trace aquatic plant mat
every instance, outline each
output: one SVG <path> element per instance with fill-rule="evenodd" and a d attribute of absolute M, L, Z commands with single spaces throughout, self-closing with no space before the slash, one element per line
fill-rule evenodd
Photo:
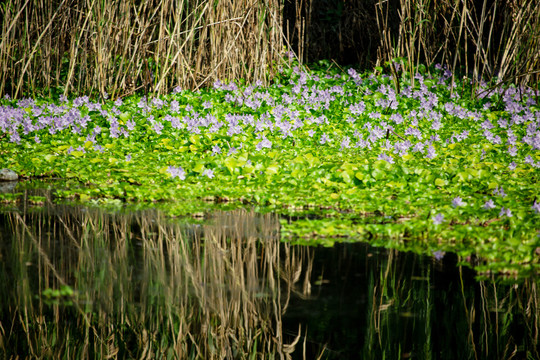
<path fill-rule="evenodd" d="M 450 254 L 430 257 L 371 247 L 365 244 L 336 244 L 333 248 L 300 246 L 280 241 L 280 220 L 278 216 L 243 210 L 207 214 L 204 220 L 173 219 L 156 210 L 123 213 L 90 208 L 55 205 L 46 202 L 3 211 L 0 215 L 0 354 L 1 358 L 86 359 L 126 358 L 149 359 L 333 359 L 354 358 L 371 359 L 412 357 L 445 359 L 538 358 L 539 323 L 538 280 L 534 278 L 505 282 L 492 277 L 477 282 L 471 269 L 456 266 L 457 256 Z"/>
<path fill-rule="evenodd" d="M 55 197 L 104 206 L 125 203 L 151 205 L 157 202 L 171 216 L 185 216 L 202 212 L 211 207 L 236 208 L 254 206 L 261 212 L 272 212 L 290 216 L 281 223 L 283 236 L 293 241 L 332 244 L 337 237 L 423 253 L 454 252 L 481 271 L 515 275 L 540 271 L 540 114 L 537 91 L 526 87 L 498 87 L 464 78 L 455 81 L 453 75 L 441 66 L 417 68 L 418 73 L 408 73 L 403 61 L 394 63 L 385 74 L 383 68 L 363 74 L 322 62 L 307 69 L 290 60 L 282 63 L 281 72 L 268 87 L 259 82 L 218 83 L 196 92 L 178 89 L 170 94 L 152 98 L 138 96 L 96 101 L 83 97 L 76 98 L 0 100 L 0 168 L 11 168 L 25 179 L 60 178 L 64 184 L 56 189 Z M 5 203 L 17 203 L 22 192 L 16 189 L 0 197 Z"/>

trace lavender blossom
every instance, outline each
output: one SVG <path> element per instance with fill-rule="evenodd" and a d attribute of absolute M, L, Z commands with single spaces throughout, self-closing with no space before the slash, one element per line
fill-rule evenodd
<path fill-rule="evenodd" d="M 327 142 L 331 141 L 331 139 L 324 133 L 323 133 L 320 140 L 320 144 L 323 145 Z"/>
<path fill-rule="evenodd" d="M 263 148 L 268 148 L 269 150 L 272 146 L 272 142 L 270 141 L 265 137 L 263 137 L 262 141 L 257 144 L 256 147 L 257 151 L 259 151 Z"/>
<path fill-rule="evenodd" d="M 205 169 L 202 174 L 204 176 L 206 176 L 211 179 L 215 177 L 214 173 L 212 169 Z"/>
<path fill-rule="evenodd" d="M 540 203 L 539 203 L 535 200 L 534 204 L 532 205 L 531 209 L 535 211 L 535 213 L 540 214 Z"/>
<path fill-rule="evenodd" d="M 500 213 L 499 212 L 499 217 L 505 216 L 507 217 L 511 217 L 513 216 L 511 210 L 508 208 L 506 208 L 502 207 Z"/>
<path fill-rule="evenodd" d="M 426 158 L 431 159 L 432 159 L 436 157 L 436 153 L 434 148 L 431 144 L 427 149 Z"/>
<path fill-rule="evenodd" d="M 502 187 L 503 186 L 499 187 L 498 186 L 494 189 L 493 193 L 494 195 L 498 195 L 502 197 L 506 197 L 507 195 L 504 191 Z"/>
<path fill-rule="evenodd" d="M 438 261 L 442 260 L 444 257 L 446 252 L 439 250 L 432 252 L 433 257 Z"/>
<path fill-rule="evenodd" d="M 341 148 L 342 150 L 346 148 L 349 148 L 350 146 L 350 138 L 347 136 L 345 136 L 342 141 L 341 144 Z"/>
<path fill-rule="evenodd" d="M 488 199 L 490 200 L 487 200 L 483 207 L 483 208 L 487 210 L 494 209 L 496 207 L 492 199 Z"/>
<path fill-rule="evenodd" d="M 466 204 L 462 199 L 461 197 L 457 196 L 452 201 L 452 206 L 456 208 L 458 207 L 465 206 Z"/>
<path fill-rule="evenodd" d="M 177 167 L 169 166 L 168 171 L 170 174 L 172 179 L 173 178 L 177 177 L 181 180 L 185 180 L 185 172 L 183 168 L 181 167 Z"/>
<path fill-rule="evenodd" d="M 435 225 L 437 225 L 441 224 L 444 220 L 444 215 L 443 215 L 440 213 L 438 213 L 432 220 Z"/>

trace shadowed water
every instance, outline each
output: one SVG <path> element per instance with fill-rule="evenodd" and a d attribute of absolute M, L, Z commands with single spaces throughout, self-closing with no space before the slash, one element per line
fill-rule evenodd
<path fill-rule="evenodd" d="M 154 210 L 124 214 L 45 203 L 38 207 L 13 207 L 0 213 L 0 357 L 5 358 L 63 358 L 222 359 L 351 358 L 374 359 L 390 358 L 433 359 L 535 359 L 540 357 L 538 351 L 539 325 L 538 278 L 521 279 L 513 283 L 499 279 L 477 281 L 470 270 L 457 266 L 455 256 L 447 254 L 440 260 L 357 244 L 339 244 L 332 248 L 296 246 L 281 242 L 279 218 L 271 214 L 262 215 L 243 210 L 211 213 L 203 220 L 169 218 Z"/>

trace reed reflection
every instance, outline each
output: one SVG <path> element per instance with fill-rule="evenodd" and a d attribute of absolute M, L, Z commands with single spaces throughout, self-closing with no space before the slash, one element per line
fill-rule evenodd
<path fill-rule="evenodd" d="M 331 248 L 299 246 L 281 241 L 279 218 L 271 214 L 258 214 L 244 210 L 214 213 L 203 220 L 169 218 L 156 211 L 123 213 L 56 205 L 46 200 L 41 206 L 10 210 L 0 214 L 0 305 L 0 357 L 63 358 L 219 359 L 318 358 L 431 358 L 435 359 L 538 358 L 539 319 L 538 278 L 528 278 L 509 285 L 496 278 L 477 281 L 472 272 L 457 265 L 457 256 L 449 254 L 437 259 L 357 244 L 339 244 Z"/>
<path fill-rule="evenodd" d="M 7 357 L 20 355 L 41 358 L 73 356 L 77 358 L 249 358 L 286 358 L 294 351 L 298 336 L 289 345 L 283 341 L 281 316 L 284 309 L 281 303 L 279 221 L 274 215 L 257 215 L 244 211 L 214 213 L 209 220 L 201 224 L 194 224 L 163 217 L 159 212 L 149 212 L 121 215 L 94 210 L 55 206 L 39 212 L 22 214 L 14 212 L 2 215 L 2 266 L 3 300 L 0 350 Z"/>

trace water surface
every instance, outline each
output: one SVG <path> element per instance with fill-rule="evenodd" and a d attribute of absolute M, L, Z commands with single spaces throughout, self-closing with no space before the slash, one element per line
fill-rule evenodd
<path fill-rule="evenodd" d="M 235 358 L 380 359 L 384 358 L 437 359 L 537 359 L 539 332 L 538 278 L 514 279 L 490 278 L 479 281 L 472 270 L 458 266 L 456 256 L 447 253 L 440 259 L 373 247 L 360 243 L 342 243 L 331 248 L 296 246 L 281 242 L 279 218 L 271 214 L 259 214 L 244 210 L 206 214 L 204 219 L 170 218 L 157 211 L 123 213 L 45 203 L 12 206 L 0 213 L 0 299 L 0 353 L 2 357 L 71 358 L 195 358 L 208 359 Z"/>

